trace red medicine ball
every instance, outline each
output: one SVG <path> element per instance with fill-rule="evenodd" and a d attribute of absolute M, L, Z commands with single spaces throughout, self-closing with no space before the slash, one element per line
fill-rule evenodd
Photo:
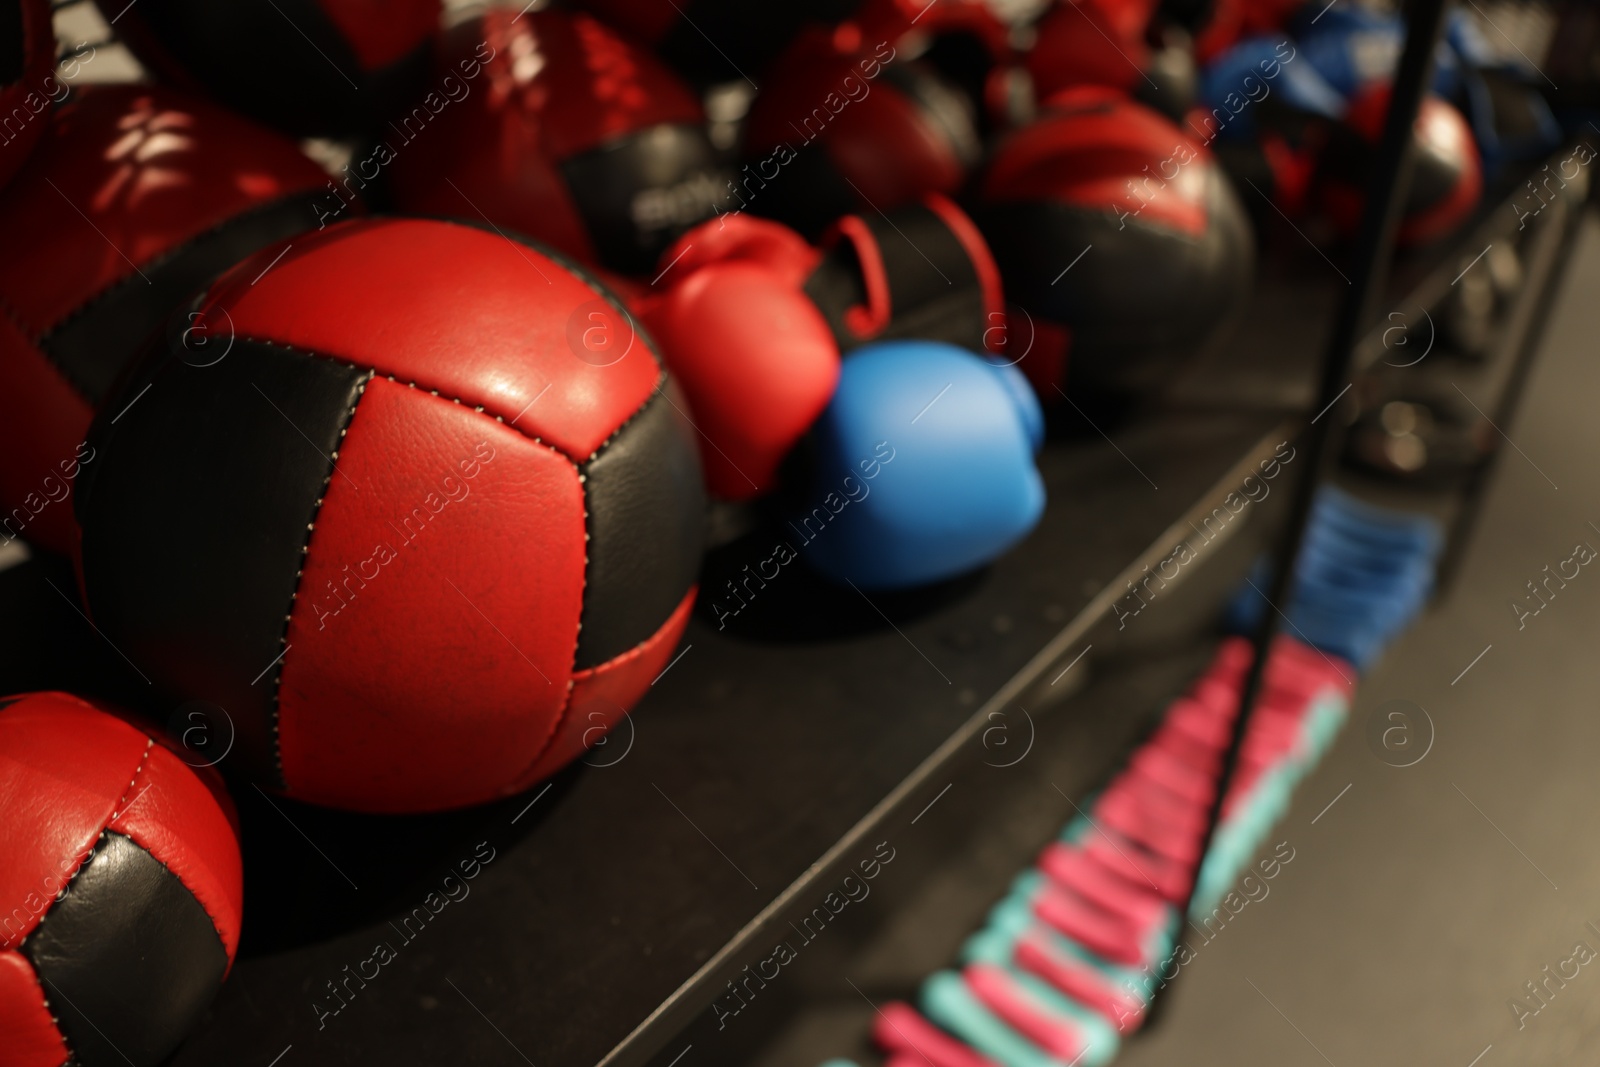
<path fill-rule="evenodd" d="M 152 1065 L 165 1059 L 199 1020 L 231 967 L 238 941 L 242 901 L 241 863 L 233 808 L 214 772 L 185 765 L 178 752 L 123 719 L 67 693 L 45 692 L 0 698 L 0 910 L 0 1061 L 10 1067 Z"/>
<path fill-rule="evenodd" d="M 693 436 L 656 355 L 608 294 L 551 253 L 480 228 L 437 221 L 392 219 L 343 223 L 243 262 L 212 287 L 195 314 L 223 350 L 203 366 L 174 338 L 96 424 L 89 442 L 99 453 L 78 496 L 86 606 L 99 628 L 161 687 L 220 707 L 237 728 L 237 748 L 258 779 L 309 802 L 367 811 L 431 811 L 485 801 L 525 788 L 573 759 L 623 715 L 665 666 L 689 615 L 703 537 L 703 490 Z"/>
<path fill-rule="evenodd" d="M 314 202 L 328 176 L 291 142 L 211 105 L 165 89 L 139 85 L 93 88 L 62 109 L 29 164 L 0 198 L 0 372 L 0 539 L 23 536 L 54 551 L 70 552 L 76 537 L 68 496 L 80 469 L 94 458 L 83 442 L 93 411 L 145 339 L 186 299 L 247 253 L 316 225 Z"/>
<path fill-rule="evenodd" d="M 1014 306 L 1007 352 L 1022 352 L 1020 365 L 1048 403 L 1065 383 L 1092 392 L 1127 394 L 1156 388 L 1176 360 L 1199 349 L 1243 305 L 1254 271 L 1254 242 L 1245 211 L 1211 154 L 1165 117 L 1110 90 L 1079 87 L 1056 97 L 1049 112 L 1002 143 L 980 183 L 976 219 L 998 262 L 1007 299 Z"/>
<path fill-rule="evenodd" d="M 1412 132 L 1412 173 L 1396 238 L 1400 247 L 1422 245 L 1447 235 L 1463 224 L 1477 206 L 1484 186 L 1479 154 L 1470 126 L 1460 111 L 1442 98 L 1430 94 L 1422 99 Z M 1320 158 L 1316 183 L 1323 207 L 1331 221 L 1345 236 L 1353 235 L 1359 225 L 1367 188 L 1388 108 L 1390 85 L 1383 83 L 1354 98 Z"/>
<path fill-rule="evenodd" d="M 955 194 L 982 153 L 971 102 L 927 65 L 897 59 L 896 46 L 884 39 L 871 46 L 855 27 L 847 25 L 836 31 L 808 33 L 796 42 L 767 76 L 765 89 L 754 99 L 744 133 L 746 162 L 737 176 L 729 207 L 777 219 L 815 240 L 841 216 L 891 210 L 933 193 Z"/>
<path fill-rule="evenodd" d="M 440 28 L 441 0 L 157 0 L 96 0 L 102 12 L 141 61 L 161 78 L 185 89 L 203 90 L 234 109 L 297 136 L 345 136 L 366 133 L 424 91 L 428 47 Z"/>
<path fill-rule="evenodd" d="M 55 40 L 53 35 L 51 9 L 48 0 L 0 0 L 0 187 L 4 185 L 21 165 L 39 139 L 50 119 L 53 106 L 65 92 L 62 84 L 52 77 L 55 60 Z"/>
<path fill-rule="evenodd" d="M 398 121 L 378 152 L 393 159 L 394 194 L 401 208 L 416 213 L 491 220 L 494 225 L 544 241 L 585 262 L 630 274 L 652 275 L 659 254 L 684 231 L 710 216 L 728 195 L 728 179 L 706 134 L 701 103 L 661 62 L 589 16 L 558 11 L 518 12 L 499 9 L 453 29 L 442 46 L 440 78 L 454 78 L 457 87 L 436 111 L 420 107 Z"/>

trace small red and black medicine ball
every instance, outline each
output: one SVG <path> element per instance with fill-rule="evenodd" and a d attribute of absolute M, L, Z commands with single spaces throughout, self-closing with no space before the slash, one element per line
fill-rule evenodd
<path fill-rule="evenodd" d="M 1423 98 L 1413 129 L 1411 178 L 1396 239 L 1401 246 L 1422 245 L 1453 232 L 1469 217 L 1479 202 L 1483 184 L 1480 156 L 1470 127 L 1463 115 L 1447 101 L 1431 94 Z M 1323 152 L 1316 181 L 1324 210 L 1341 232 L 1351 236 L 1359 224 L 1369 179 L 1388 108 L 1391 87 L 1386 82 L 1354 98 Z"/>
<path fill-rule="evenodd" d="M 420 108 L 400 121 L 387 145 L 393 156 L 393 187 L 398 205 L 409 212 L 491 220 L 495 225 L 536 238 L 586 262 L 631 274 L 651 274 L 660 252 L 688 228 L 710 216 L 728 196 L 728 176 L 707 136 L 701 103 L 660 61 L 589 16 L 552 10 L 525 13 L 499 9 L 452 29 L 441 50 L 443 72 L 479 70 L 460 96 L 433 116 Z"/>
<path fill-rule="evenodd" d="M 693 435 L 650 344 L 607 292 L 549 252 L 472 225 L 395 219 L 345 222 L 250 258 L 225 275 L 196 306 L 197 321 L 232 345 L 203 367 L 176 341 L 140 370 L 96 423 L 89 442 L 99 453 L 77 498 L 86 607 L 100 629 L 160 687 L 220 707 L 236 726 L 237 750 L 260 781 L 309 802 L 365 811 L 432 811 L 489 800 L 525 788 L 576 757 L 634 704 L 665 665 L 690 612 L 703 536 L 703 490 Z"/>
<path fill-rule="evenodd" d="M 199 1020 L 231 967 L 238 941 L 242 903 L 241 863 L 234 810 L 213 770 L 188 766 L 177 751 L 120 717 L 68 693 L 43 692 L 0 698 L 0 913 L 0 1061 L 11 1067 L 154 1065 L 165 1059 Z"/>
<path fill-rule="evenodd" d="M 328 176 L 290 141 L 222 110 L 167 89 L 138 85 L 92 88 L 62 109 L 33 157 L 0 199 L 0 374 L 0 539 L 21 536 L 58 552 L 70 552 L 76 535 L 67 498 L 81 466 L 93 460 L 84 440 L 93 411 L 144 341 L 181 303 L 242 257 L 271 242 L 316 226 L 316 199 Z"/>
<path fill-rule="evenodd" d="M 369 132 L 424 91 L 429 46 L 439 30 L 441 0 L 229 0 L 225 4 L 201 0 L 97 0 L 98 6 L 136 56 L 161 79 L 188 90 L 203 90 L 238 112 L 296 136 L 351 136 Z"/>
<path fill-rule="evenodd" d="M 1011 340 L 1027 353 L 1019 364 L 1048 403 L 1064 385 L 1108 393 L 1140 392 L 1156 386 L 1176 360 L 1197 351 L 1242 304 L 1254 274 L 1254 241 L 1243 207 L 1209 152 L 1163 116 L 1112 91 L 1085 87 L 1062 93 L 1040 119 L 1001 144 L 979 184 L 976 219 L 998 262 L 1007 299 L 1019 311 L 1011 317 Z"/>
<path fill-rule="evenodd" d="M 775 66 L 752 106 L 744 132 L 746 163 L 736 177 L 729 207 L 776 219 L 814 240 L 839 217 L 861 212 L 889 211 L 933 193 L 955 194 L 982 153 L 971 102 L 928 67 L 897 59 L 896 46 L 885 39 L 872 46 L 851 24 L 834 31 L 804 34 Z"/>
<path fill-rule="evenodd" d="M 25 160 L 49 122 L 53 106 L 65 95 L 65 88 L 53 75 L 56 54 L 49 0 L 0 0 L 0 187 L 4 185 Z"/>

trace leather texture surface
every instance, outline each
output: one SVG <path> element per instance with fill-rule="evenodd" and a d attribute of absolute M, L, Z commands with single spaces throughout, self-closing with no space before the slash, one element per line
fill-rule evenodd
<path fill-rule="evenodd" d="M 237 831 L 216 795 L 202 781 L 196 770 L 183 762 L 172 750 L 158 742 L 147 752 L 106 828 L 130 838 L 179 878 L 211 920 L 230 962 L 236 950 L 240 931 L 243 884 Z"/>
<path fill-rule="evenodd" d="M 0 1033 L 5 1039 L 5 1062 L 8 1067 L 60 1067 L 67 1062 L 70 1052 L 55 1024 L 36 974 L 27 958 L 12 948 L 0 951 Z"/>
<path fill-rule="evenodd" d="M 608 298 L 541 251 L 486 230 L 420 219 L 386 219 L 341 223 L 299 241 L 263 278 L 251 284 L 276 253 L 263 251 L 233 269 L 213 290 L 202 313 L 220 331 L 229 320 L 239 336 L 269 340 L 348 361 L 489 412 L 580 462 L 587 459 L 656 389 L 661 370 L 647 343 L 634 344 L 620 356 L 588 361 L 580 355 L 587 310 L 609 306 Z"/>
<path fill-rule="evenodd" d="M 633 648 L 600 665 L 575 672 L 567 708 L 553 738 L 535 763 L 519 777 L 513 791 L 529 788 L 603 742 L 670 663 L 689 621 L 697 590 L 693 586 L 656 632 Z M 622 759 L 631 735 L 624 734 L 615 741 L 620 751 L 607 750 L 594 758 L 597 764 Z"/>
<path fill-rule="evenodd" d="M 282 653 L 285 616 L 296 587 L 303 546 L 346 422 L 371 372 L 299 351 L 239 339 L 219 362 L 196 367 L 170 355 L 140 398 L 119 415 L 95 424 L 96 457 L 76 498 L 84 533 L 82 563 L 87 609 L 96 624 L 157 684 L 188 699 L 220 705 L 237 733 L 236 753 L 265 781 L 277 781 L 272 736 L 274 665 Z"/>
<path fill-rule="evenodd" d="M 5 814 L 0 826 L 0 922 L 0 949 L 16 948 L 36 926 L 87 855 L 124 796 L 131 777 L 149 747 L 149 738 L 125 723 L 107 716 L 83 700 L 61 692 L 28 696 L 0 711 L 0 808 Z"/>
<path fill-rule="evenodd" d="M 192 769 L 124 713 L 62 692 L 41 692 L 0 699 L 0 854 L 0 1050 L 0 1063 L 59 1067 L 69 1056 L 78 1064 L 155 1063 L 180 1040 L 218 987 L 237 945 L 242 894 L 241 863 L 231 804 L 211 768 Z"/>
<path fill-rule="evenodd" d="M 677 608 L 698 575 L 704 536 L 705 497 L 693 431 L 681 414 L 686 402 L 670 382 L 625 426 L 598 456 L 582 468 L 587 509 L 588 565 L 575 667 L 580 670 L 599 667 L 652 637 Z"/>
<path fill-rule="evenodd" d="M 222 5 L 193 0 L 143 0 L 128 12 L 113 0 L 98 4 L 107 21 L 116 19 L 118 34 L 145 64 L 169 81 L 208 92 L 229 107 L 298 136 L 331 136 L 359 133 L 375 125 L 421 93 L 426 70 L 426 46 L 437 31 L 441 15 L 439 0 L 393 0 L 380 5 L 360 0 L 239 0 Z"/>
<path fill-rule="evenodd" d="M 78 1063 L 88 1067 L 128 1062 L 138 1067 L 152 1067 L 166 1057 L 189 1032 L 219 988 L 229 960 L 208 916 L 177 877 L 129 838 L 109 831 L 46 919 L 21 947 L 38 974 L 52 1011 Z"/>
<path fill-rule="evenodd" d="M 352 421 L 310 541 L 290 619 L 279 699 L 279 733 L 285 781 L 291 794 L 316 802 L 361 810 L 427 810 L 480 802 L 498 795 L 546 744 L 565 706 L 585 591 L 583 489 L 571 460 L 468 407 L 380 377 L 370 384 Z M 476 477 L 466 477 L 462 462 L 478 465 Z"/>
<path fill-rule="evenodd" d="M 837 344 L 820 312 L 798 287 L 753 261 L 741 258 L 705 266 L 677 280 L 661 297 L 641 309 L 642 317 L 685 395 L 696 428 L 707 487 L 713 495 L 730 500 L 749 499 L 775 488 L 779 465 L 826 406 L 841 372 Z"/>

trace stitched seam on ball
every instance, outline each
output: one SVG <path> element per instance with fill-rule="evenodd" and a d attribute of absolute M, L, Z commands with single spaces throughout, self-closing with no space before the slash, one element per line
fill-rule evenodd
<path fill-rule="evenodd" d="M 38 989 L 38 998 L 45 1002 L 45 1014 L 50 1017 L 50 1023 L 56 1030 L 56 1040 L 61 1041 L 61 1048 L 67 1049 L 67 1057 L 61 1063 L 63 1067 L 78 1063 L 66 1034 L 61 1029 L 61 1019 L 56 1018 L 56 1011 L 50 1003 L 50 990 L 45 989 L 45 975 L 38 973 L 38 965 L 24 953 L 17 952 L 34 976 L 34 989 Z"/>
<path fill-rule="evenodd" d="M 46 1011 L 53 1025 L 56 1036 L 67 1053 L 67 1058 L 63 1062 L 63 1067 L 70 1067 L 77 1063 L 76 1054 L 61 1026 L 60 1021 L 52 1004 L 50 994 L 43 976 L 31 957 L 19 951 L 18 955 L 27 963 L 34 976 L 36 987 L 39 991 Z"/>
<path fill-rule="evenodd" d="M 283 207 L 299 199 L 305 199 L 309 208 L 311 200 L 320 198 L 321 190 L 309 189 L 268 201 L 222 220 L 162 252 L 130 273 L 122 275 L 110 281 L 32 339 L 49 356 L 46 346 L 54 335 L 68 325 L 90 313 L 119 287 L 131 283 L 143 270 L 159 271 L 204 239 L 217 235 L 240 222 Z M 270 241 L 262 248 L 269 247 L 276 242 Z"/>
<path fill-rule="evenodd" d="M 587 590 L 590 564 L 588 546 L 592 539 L 591 517 L 587 504 L 587 473 L 584 466 L 592 462 L 636 420 L 659 397 L 663 397 L 668 378 L 665 372 L 658 372 L 657 384 L 635 411 L 592 452 L 585 464 L 577 466 L 584 512 L 584 560 L 581 594 L 586 594 Z M 588 603 L 586 597 L 580 596 L 580 612 L 566 697 L 559 715 L 544 744 L 518 775 L 518 779 L 539 762 L 556 741 L 566 723 L 570 713 L 578 668 L 578 653 Z"/>
<path fill-rule="evenodd" d="M 135 786 L 149 759 L 150 754 L 155 745 L 154 738 L 147 738 L 147 744 L 134 770 L 133 775 L 122 796 L 114 807 L 107 823 L 115 822 L 120 816 L 126 813 L 126 806 Z"/>
<path fill-rule="evenodd" d="M 0 308 L 15 327 L 25 343 L 40 355 L 41 359 L 55 371 L 84 403 L 89 404 L 87 388 L 77 376 L 61 365 L 43 348 L 29 326 L 24 323 L 12 304 L 0 294 Z"/>
<path fill-rule="evenodd" d="M 344 357 L 301 348 L 264 337 L 238 336 L 235 341 L 267 346 L 296 354 L 335 362 L 359 370 L 366 370 L 372 377 L 381 377 L 464 407 L 468 407 L 506 426 L 523 437 L 557 454 L 576 467 L 579 461 L 557 446 L 535 434 L 514 425 L 502 416 L 488 412 L 484 406 L 440 391 L 427 383 L 412 379 L 401 379 L 394 374 L 381 368 L 350 360 Z M 608 442 L 602 442 L 601 448 Z"/>
<path fill-rule="evenodd" d="M 279 727 L 282 675 L 287 662 L 288 632 L 307 560 L 315 526 L 337 467 L 339 449 L 336 445 L 329 457 L 330 465 L 319 491 L 308 520 L 293 589 L 285 613 L 280 639 L 281 648 L 274 675 L 269 726 L 272 743 L 272 755 L 278 780 L 286 789 L 288 785 L 283 768 Z M 367 387 L 375 373 L 369 367 L 366 378 L 358 385 L 355 398 L 341 423 L 338 443 L 343 443 Z M 316 356 L 320 354 L 279 345 L 275 346 L 301 355 Z M 359 369 L 356 364 L 346 364 Z"/>
<path fill-rule="evenodd" d="M 47 1011 L 50 1015 L 63 1044 L 68 1050 L 69 1055 L 66 1065 L 77 1064 L 76 1055 L 61 1026 L 46 990 L 46 981 L 31 955 L 23 950 L 27 942 L 38 935 L 48 920 L 51 909 L 47 908 L 43 916 L 30 934 L 17 947 L 19 951 L 30 964 L 39 980 L 38 985 L 44 996 Z M 106 838 L 107 830 L 102 829 L 62 887 L 52 904 L 63 901 L 75 882 Z"/>

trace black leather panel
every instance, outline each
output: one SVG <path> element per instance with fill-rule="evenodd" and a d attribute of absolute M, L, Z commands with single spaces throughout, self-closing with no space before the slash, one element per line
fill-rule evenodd
<path fill-rule="evenodd" d="M 999 203 L 980 208 L 976 216 L 1001 268 L 1007 300 L 1031 317 L 1068 325 L 1072 334 L 1069 379 L 1077 385 L 1116 392 L 1145 390 L 1160 383 L 1175 359 L 1200 349 L 1222 321 L 1217 309 L 1238 307 L 1237 295 L 1254 270 L 1254 242 L 1243 207 L 1219 171 L 1207 174 L 1207 230 L 1198 237 L 1132 216 L 1120 221 L 1115 210 L 1045 202 Z M 1092 243 L 1093 270 L 1077 270 L 1057 284 L 1072 258 Z M 1027 325 L 1012 321 L 1013 337 L 1026 336 Z"/>
<path fill-rule="evenodd" d="M 163 1060 L 191 1030 L 220 987 L 227 967 L 225 948 L 209 916 L 178 878 L 130 838 L 108 831 L 88 861 L 20 948 L 36 969 L 52 1012 L 78 1067 L 147 1067 Z"/>
<path fill-rule="evenodd" d="M 170 356 L 149 377 L 145 394 L 123 393 L 109 402 L 90 431 L 96 469 L 77 495 L 89 613 L 110 640 L 174 698 L 203 701 L 222 707 L 238 733 L 236 752 L 265 780 L 278 781 L 271 728 L 275 671 L 267 668 L 278 657 L 308 530 L 330 472 L 330 460 L 370 371 L 268 344 L 236 341 L 223 359 L 200 368 Z"/>
<path fill-rule="evenodd" d="M 141 0 L 126 17 L 142 24 L 168 56 L 227 105 L 257 119 L 301 136 L 333 136 L 371 129 L 417 95 L 427 71 L 425 46 L 380 72 L 365 71 L 344 36 L 315 0 L 230 0 L 224 4 L 201 0 Z"/>
<path fill-rule="evenodd" d="M 96 296 L 41 338 L 41 348 L 92 406 L 98 406 L 116 378 L 151 334 L 182 304 L 227 269 L 264 246 L 315 228 L 318 221 L 313 205 L 323 198 L 320 191 L 286 198 L 238 216 L 180 246 Z"/>
<path fill-rule="evenodd" d="M 660 254 L 684 231 L 712 216 L 728 196 L 728 174 L 721 166 L 703 127 L 661 123 L 561 162 L 561 170 L 602 265 L 628 274 L 654 275 Z"/>
<path fill-rule="evenodd" d="M 974 264 L 956 235 L 937 214 L 921 204 L 910 204 L 883 215 L 873 212 L 860 213 L 876 242 L 888 282 L 892 315 L 887 327 L 871 338 L 859 337 L 845 325 L 844 314 L 851 306 L 864 305 L 867 298 L 861 265 L 852 242 L 839 240 L 804 285 L 807 293 L 823 313 L 843 351 L 871 341 L 910 338 L 942 341 L 972 350 L 982 350 L 986 327 L 984 297 Z"/>
<path fill-rule="evenodd" d="M 705 499 L 693 430 L 682 413 L 686 404 L 668 380 L 665 396 L 659 390 L 598 456 L 583 467 L 588 515 L 588 568 L 576 663 L 579 669 L 596 666 L 632 648 L 656 632 L 696 579 L 705 536 Z"/>

